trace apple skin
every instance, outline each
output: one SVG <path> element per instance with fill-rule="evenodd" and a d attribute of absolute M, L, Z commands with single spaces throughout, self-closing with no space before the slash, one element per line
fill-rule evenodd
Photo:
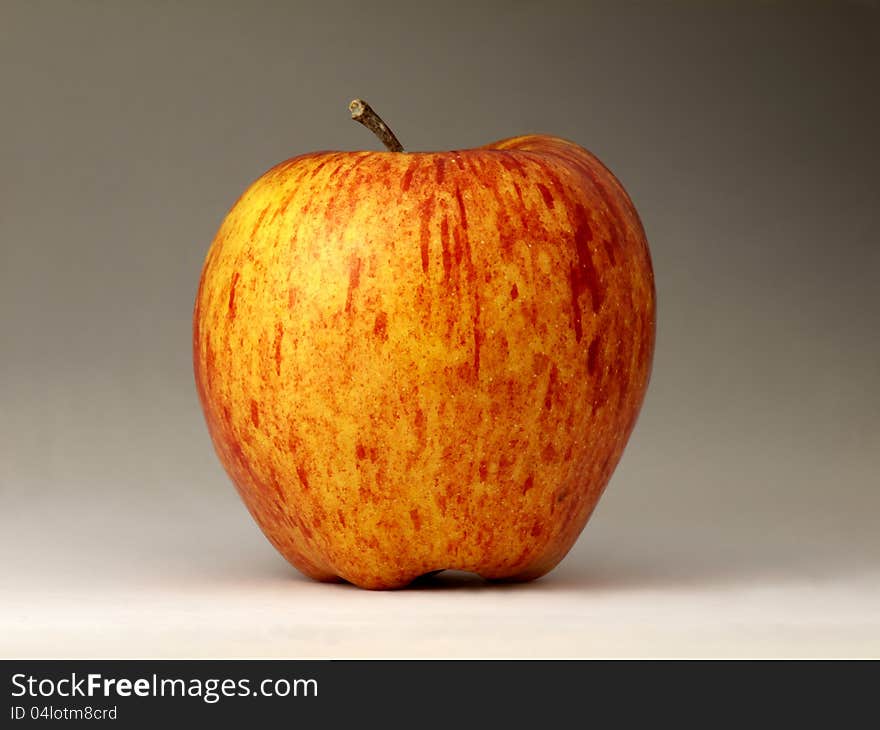
<path fill-rule="evenodd" d="M 591 153 L 564 139 L 535 135 L 503 140 L 479 149 L 433 153 L 325 152 L 297 156 L 270 169 L 247 189 L 227 215 L 207 255 L 194 306 L 193 352 L 196 385 L 214 447 L 252 516 L 278 551 L 299 570 L 317 580 L 345 580 L 370 590 L 402 587 L 423 574 L 444 569 L 470 570 L 488 579 L 528 580 L 546 574 L 565 556 L 584 527 L 619 460 L 634 425 L 648 385 L 655 340 L 655 285 L 646 237 L 635 208 L 621 184 Z"/>

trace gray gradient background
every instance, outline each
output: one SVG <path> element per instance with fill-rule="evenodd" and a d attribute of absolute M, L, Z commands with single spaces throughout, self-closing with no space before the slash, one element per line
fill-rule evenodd
<path fill-rule="evenodd" d="M 875 2 L 816 5 L 547 3 L 206 3 L 0 2 L 0 655 L 301 656 L 880 655 L 880 393 L 880 241 L 880 10 Z M 455 574 L 413 591 L 380 594 L 310 583 L 285 564 L 254 526 L 214 456 L 195 395 L 190 354 L 191 307 L 204 254 L 227 209 L 250 181 L 278 161 L 311 150 L 377 148 L 371 136 L 347 117 L 346 104 L 354 95 L 368 98 L 412 150 L 464 148 L 520 133 L 545 132 L 572 138 L 595 152 L 622 179 L 643 217 L 654 259 L 659 306 L 658 339 L 651 390 L 624 459 L 576 548 L 553 574 L 531 585 L 497 588 Z"/>

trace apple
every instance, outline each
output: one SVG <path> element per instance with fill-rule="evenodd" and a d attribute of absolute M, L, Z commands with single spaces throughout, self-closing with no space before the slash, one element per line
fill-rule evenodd
<path fill-rule="evenodd" d="M 207 254 L 194 306 L 193 351 L 196 386 L 215 450 L 254 519 L 277 550 L 299 570 L 317 580 L 345 580 L 370 590 L 403 587 L 421 575 L 445 569 L 471 571 L 489 579 L 528 580 L 546 574 L 566 555 L 584 527 L 617 464 L 637 418 L 648 385 L 655 340 L 655 288 L 647 240 L 635 208 L 621 184 L 595 156 L 576 144 L 553 136 L 531 135 L 502 140 L 479 148 L 444 152 L 358 151 L 307 153 L 276 165 L 250 185 L 226 216 Z M 365 103 L 353 102 L 352 109 L 394 149 L 403 149 Z"/>

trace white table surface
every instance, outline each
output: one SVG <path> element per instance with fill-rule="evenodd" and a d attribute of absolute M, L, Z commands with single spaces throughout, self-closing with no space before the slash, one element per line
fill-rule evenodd
<path fill-rule="evenodd" d="M 104 500 L 89 505 L 29 502 L 19 506 L 18 521 L 8 511 L 0 545 L 7 560 L 0 586 L 0 657 L 661 657 L 880 656 L 880 569 L 864 560 L 866 550 L 845 555 L 845 544 L 766 532 L 748 536 L 694 523 L 672 532 L 621 519 L 613 501 L 607 509 L 600 508 L 570 556 L 551 575 L 528 585 L 490 586 L 470 575 L 446 573 L 419 587 L 396 592 L 368 592 L 346 585 L 317 584 L 302 577 L 273 551 L 232 495 L 215 500 L 223 508 L 204 519 L 197 500 L 134 505 Z M 854 534 L 848 545 L 871 536 Z"/>

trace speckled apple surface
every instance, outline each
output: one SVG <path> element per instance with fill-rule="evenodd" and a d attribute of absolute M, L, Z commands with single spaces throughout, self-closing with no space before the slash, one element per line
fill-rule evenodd
<path fill-rule="evenodd" d="M 215 449 L 246 505 L 272 544 L 296 567 L 317 580 L 343 579 L 368 588 L 397 588 L 428 572 L 449 568 L 472 571 L 486 578 L 531 579 L 552 570 L 574 544 L 617 464 L 640 409 L 649 379 L 655 336 L 654 280 L 645 234 L 632 202 L 618 181 L 594 156 L 575 144 L 554 137 L 530 136 L 505 140 L 480 149 L 438 153 L 330 152 L 305 155 L 277 165 L 253 183 L 229 212 L 208 253 L 195 304 L 193 345 L 196 382 Z"/>

